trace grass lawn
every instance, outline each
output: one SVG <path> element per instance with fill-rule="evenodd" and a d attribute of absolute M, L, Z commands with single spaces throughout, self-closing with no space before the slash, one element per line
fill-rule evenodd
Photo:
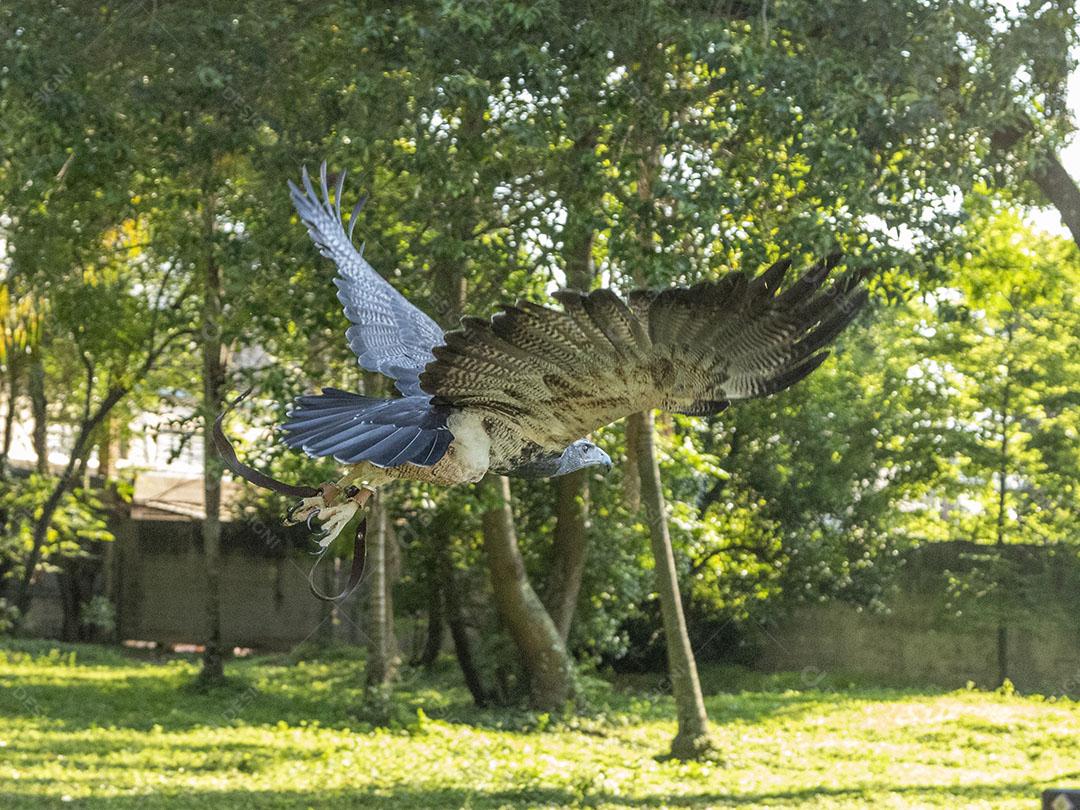
<path fill-rule="evenodd" d="M 206 695 L 190 688 L 197 667 L 191 660 L 142 661 L 107 648 L 19 641 L 0 646 L 0 807 L 219 808 L 284 807 L 474 808 L 537 807 L 659 808 L 668 807 L 1036 807 L 1042 787 L 1080 783 L 1080 702 L 971 691 L 940 693 L 837 684 L 827 677 L 814 689 L 797 689 L 799 676 L 761 676 L 733 671 L 706 673 L 706 681 L 727 686 L 706 699 L 721 757 L 716 763 L 658 762 L 674 731 L 671 699 L 648 691 L 654 680 L 645 678 L 606 689 L 594 683 L 591 712 L 559 722 L 542 715 L 474 710 L 456 680 L 452 661 L 439 673 L 406 679 L 390 706 L 373 708 L 362 699 L 362 666 L 341 656 L 310 660 L 263 658 L 233 662 L 231 684 Z"/>

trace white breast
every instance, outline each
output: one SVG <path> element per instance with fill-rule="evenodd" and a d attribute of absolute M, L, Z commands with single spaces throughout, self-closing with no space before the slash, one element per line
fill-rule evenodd
<path fill-rule="evenodd" d="M 450 450 L 454 464 L 460 468 L 460 474 L 463 481 L 479 481 L 488 470 L 490 463 L 491 440 L 479 417 L 468 412 L 456 412 L 449 417 L 447 425 L 454 437 Z"/>

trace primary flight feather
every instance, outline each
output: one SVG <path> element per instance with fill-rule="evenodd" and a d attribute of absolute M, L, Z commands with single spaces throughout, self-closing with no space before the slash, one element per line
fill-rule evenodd
<path fill-rule="evenodd" d="M 380 276 L 353 245 L 350 232 L 363 201 L 356 205 L 346 234 L 340 208 L 345 174 L 339 176 L 332 202 L 324 163 L 317 191 L 305 169 L 299 186 L 289 182 L 293 203 L 319 251 L 336 264 L 338 296 L 351 323 L 345 335 L 362 368 L 391 377 L 401 396 L 383 399 L 332 389 L 297 399 L 283 428 L 287 444 L 316 457 L 330 456 L 351 468 L 341 482 L 301 505 L 294 518 L 317 515 L 326 530 L 324 543 L 331 541 L 374 488 L 389 479 L 404 478 L 450 485 L 480 480 L 486 472 L 549 478 L 589 466 L 611 466 L 609 456 L 583 438 L 596 429 L 638 411 L 659 408 L 692 415 L 717 414 L 734 401 L 766 396 L 790 387 L 817 368 L 828 354 L 825 347 L 852 321 L 867 300 L 860 273 L 849 272 L 826 284 L 837 257 L 816 263 L 780 293 L 790 262 L 780 261 L 752 279 L 736 271 L 692 287 L 633 291 L 625 300 L 607 288 L 587 293 L 565 290 L 553 294 L 561 310 L 526 301 L 504 306 L 490 319 L 464 318 L 459 329 L 446 333 Z M 330 505 L 341 491 L 349 496 L 343 505 Z"/>

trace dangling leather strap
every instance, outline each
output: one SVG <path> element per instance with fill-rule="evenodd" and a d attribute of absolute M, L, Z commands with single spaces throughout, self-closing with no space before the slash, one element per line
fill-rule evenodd
<path fill-rule="evenodd" d="M 213 430 L 213 438 L 214 444 L 226 467 L 236 475 L 255 485 L 287 496 L 300 498 L 316 496 L 320 491 L 314 488 L 289 484 L 275 479 L 240 462 L 229 439 L 225 436 L 222 425 L 223 419 L 252 392 L 253 387 L 249 387 L 245 392 L 228 404 L 215 420 Z"/>
<path fill-rule="evenodd" d="M 222 425 L 223 419 L 252 392 L 253 388 L 249 388 L 229 404 L 215 419 L 212 434 L 214 444 L 226 467 L 237 476 L 255 485 L 287 496 L 301 498 L 312 497 L 320 494 L 320 489 L 288 484 L 258 471 L 240 462 L 232 444 L 224 433 Z M 332 602 L 346 599 L 359 585 L 365 569 L 366 553 L 366 534 L 367 522 L 366 518 L 359 523 L 354 541 L 353 556 L 349 579 L 345 589 L 335 597 L 324 594 L 315 586 L 314 577 L 316 568 L 329 548 L 323 550 L 309 572 L 308 579 L 311 592 L 318 599 Z"/>
<path fill-rule="evenodd" d="M 335 596 L 326 595 L 319 590 L 315 583 L 314 577 L 316 569 L 329 549 L 329 546 L 320 553 L 308 576 L 309 587 L 312 594 L 321 601 L 334 602 L 343 601 L 349 597 L 361 582 L 365 570 L 367 518 L 363 518 L 358 526 L 354 540 L 353 555 L 349 578 L 345 588 Z"/>

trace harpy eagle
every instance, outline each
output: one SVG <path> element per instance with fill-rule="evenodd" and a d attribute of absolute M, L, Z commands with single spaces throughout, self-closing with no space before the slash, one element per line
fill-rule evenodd
<path fill-rule="evenodd" d="M 337 484 L 325 484 L 290 511 L 290 522 L 319 520 L 325 548 L 381 484 L 401 478 L 451 485 L 478 481 L 488 472 L 552 478 L 588 466 L 611 467 L 609 455 L 582 437 L 627 415 L 655 407 L 690 415 L 716 415 L 734 401 L 766 396 L 787 389 L 817 368 L 829 353 L 824 349 L 853 319 L 867 299 L 860 272 L 849 272 L 825 285 L 837 257 L 817 263 L 780 293 L 790 261 L 779 261 L 752 279 L 737 271 L 693 286 L 631 292 L 625 299 L 609 289 L 555 292 L 561 310 L 526 301 L 502 307 L 491 319 L 464 317 L 459 328 L 446 333 L 375 271 L 351 242 L 361 201 L 354 209 L 347 234 L 340 214 L 345 173 L 340 174 L 332 203 L 323 163 L 320 195 L 304 169 L 301 188 L 289 181 L 293 204 L 321 254 L 336 263 L 338 297 L 351 324 L 345 335 L 362 368 L 391 378 L 401 396 L 380 398 L 329 388 L 297 399 L 282 427 L 287 445 L 315 457 L 331 457 L 349 469 Z"/>

